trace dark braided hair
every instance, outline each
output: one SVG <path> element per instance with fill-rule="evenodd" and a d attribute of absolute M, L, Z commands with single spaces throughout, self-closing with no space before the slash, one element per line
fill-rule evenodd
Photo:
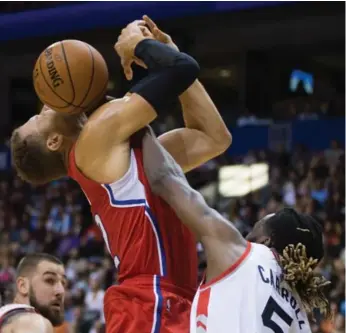
<path fill-rule="evenodd" d="M 271 239 L 271 246 L 279 253 L 279 262 L 283 270 L 283 278 L 299 295 L 306 311 L 311 315 L 314 308 L 318 308 L 322 314 L 329 318 L 331 317 L 329 302 L 324 293 L 326 286 L 330 284 L 322 275 L 314 272 L 314 270 L 324 254 L 323 239 L 323 229 L 321 223 L 315 218 L 311 216 L 298 213 L 294 210 L 289 208 L 285 208 L 269 218 L 265 223 L 266 230 Z"/>

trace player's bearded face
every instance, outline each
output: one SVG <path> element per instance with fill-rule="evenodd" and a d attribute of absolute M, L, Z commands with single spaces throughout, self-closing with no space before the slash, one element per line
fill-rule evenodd
<path fill-rule="evenodd" d="M 36 296 L 34 289 L 33 289 L 31 285 L 29 292 L 29 297 L 30 305 L 34 307 L 37 312 L 46 318 L 51 322 L 53 326 L 60 326 L 64 321 L 64 305 L 62 301 L 61 300 L 58 307 L 57 302 L 58 304 L 57 300 L 45 302 L 40 301 Z"/>

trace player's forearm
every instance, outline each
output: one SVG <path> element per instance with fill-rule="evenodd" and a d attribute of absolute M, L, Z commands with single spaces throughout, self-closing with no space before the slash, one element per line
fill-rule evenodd
<path fill-rule="evenodd" d="M 231 135 L 226 126 L 215 105 L 203 86 L 197 79 L 180 97 L 183 110 L 183 116 L 186 127 L 199 130 L 208 136 L 212 141 L 216 150 L 224 151 L 230 146 L 232 138 Z"/>
<path fill-rule="evenodd" d="M 194 234 L 199 241 L 208 248 L 216 241 L 224 244 L 241 244 L 243 247 L 246 242 L 234 225 L 224 218 L 220 213 L 208 206 L 202 195 L 197 191 L 190 187 L 185 178 L 171 174 L 160 179 L 161 187 L 160 196 L 166 201 L 175 212 L 182 223 L 186 225 Z"/>
<path fill-rule="evenodd" d="M 165 175 L 160 181 L 160 195 L 170 206 L 175 212 L 181 221 L 199 238 L 205 231 L 202 229 L 207 226 L 203 226 L 203 218 L 209 214 L 212 210 L 206 203 L 202 195 L 198 192 L 189 186 L 186 179 L 182 179 L 180 176 L 170 175 Z"/>

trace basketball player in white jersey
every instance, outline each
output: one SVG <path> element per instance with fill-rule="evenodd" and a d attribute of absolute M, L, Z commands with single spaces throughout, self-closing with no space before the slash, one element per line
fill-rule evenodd
<path fill-rule="evenodd" d="M 181 169 L 169 154 L 153 136 L 145 135 L 143 152 L 145 171 L 153 191 L 162 197 L 175 211 L 179 217 L 195 234 L 204 246 L 207 259 L 207 267 L 206 276 L 195 296 L 191 312 L 190 333 L 262 333 L 311 332 L 308 317 L 314 308 L 319 308 L 323 313 L 330 314 L 328 302 L 323 293 L 323 289 L 329 282 L 319 275 L 314 274 L 313 270 L 323 256 L 322 228 L 313 217 L 299 214 L 292 209 L 285 209 L 275 214 L 270 215 L 258 222 L 246 240 L 229 221 L 225 220 L 220 214 L 208 206 L 201 195 L 190 187 Z"/>
<path fill-rule="evenodd" d="M 16 291 L 14 302 L 0 308 L 0 333 L 53 333 L 53 326 L 58 326 L 62 324 L 64 320 L 64 299 L 66 279 L 63 265 L 58 258 L 45 253 L 29 254 L 21 260 L 17 268 Z"/>

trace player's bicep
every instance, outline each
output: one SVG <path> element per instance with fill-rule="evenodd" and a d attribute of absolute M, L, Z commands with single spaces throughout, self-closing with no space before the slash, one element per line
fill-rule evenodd
<path fill-rule="evenodd" d="M 120 158 L 120 154 L 128 156 L 128 149 L 126 142 L 132 134 L 144 127 L 156 118 L 156 113 L 152 107 L 143 98 L 133 93 L 131 96 L 121 101 L 115 100 L 105 104 L 95 112 L 83 129 L 78 139 L 76 146 L 76 161 L 79 168 L 93 179 L 95 180 L 93 175 L 95 172 L 99 174 L 101 169 L 104 174 L 106 169 L 116 169 L 114 172 L 121 174 L 128 169 L 127 157 Z M 121 161 L 116 164 L 118 168 L 114 168 L 114 158 L 115 154 Z M 111 181 L 117 179 L 119 175 L 115 174 L 110 177 Z"/>
<path fill-rule="evenodd" d="M 218 212 L 215 209 L 209 208 L 210 210 L 204 215 L 202 219 L 202 223 L 204 230 L 202 237 L 206 237 L 210 239 L 212 238 L 229 245 L 230 244 L 235 244 L 246 245 L 246 240 L 242 236 L 233 223 L 226 219 Z"/>
<path fill-rule="evenodd" d="M 215 142 L 207 135 L 199 130 L 187 128 L 180 128 L 168 132 L 162 135 L 158 138 L 163 147 L 172 155 L 175 160 L 181 167 L 185 173 L 205 163 L 211 159 L 221 154 L 225 149 L 215 144 Z"/>
<path fill-rule="evenodd" d="M 109 130 L 113 130 L 118 141 L 122 141 L 126 140 L 133 134 L 144 127 L 152 122 L 157 116 L 157 114 L 155 110 L 144 98 L 137 94 L 134 93 L 126 98 L 126 102 L 124 102 L 123 106 L 117 113 L 114 120 L 105 121 L 109 129 Z M 115 126 L 110 128 L 113 124 Z"/>
<path fill-rule="evenodd" d="M 84 127 L 78 139 L 79 145 L 87 146 L 90 149 L 96 150 L 105 149 L 126 140 L 134 133 L 154 120 L 157 115 L 154 109 L 147 101 L 137 94 L 132 94 L 132 95 L 123 99 L 110 101 L 99 108 L 92 116 Z"/>
<path fill-rule="evenodd" d="M 247 249 L 248 245 L 246 241 L 232 223 L 224 218 L 216 210 L 211 210 L 201 221 L 201 225 L 205 225 L 203 232 L 200 236 L 200 241 L 203 245 L 207 257 L 208 273 L 208 278 L 214 278 L 219 276 L 225 272 L 230 267 L 243 256 Z"/>

